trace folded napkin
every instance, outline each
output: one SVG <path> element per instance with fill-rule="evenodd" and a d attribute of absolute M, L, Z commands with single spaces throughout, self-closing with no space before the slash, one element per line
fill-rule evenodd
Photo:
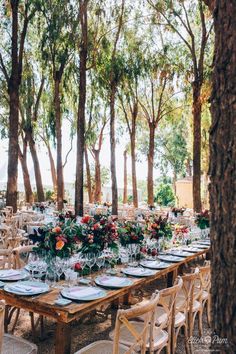
<path fill-rule="evenodd" d="M 35 290 L 39 290 L 41 288 L 34 286 L 27 285 L 21 284 L 13 284 L 15 285 L 11 285 L 9 288 L 14 291 L 20 291 L 24 293 L 33 292 L 35 292 Z"/>
<path fill-rule="evenodd" d="M 91 296 L 97 294 L 98 294 L 99 290 L 97 289 L 92 288 L 88 287 L 86 288 L 81 288 L 81 289 L 79 288 L 69 289 L 68 293 L 71 294 L 76 295 L 76 294 L 80 297 L 86 297 Z"/>
<path fill-rule="evenodd" d="M 105 276 L 99 279 L 99 281 L 100 281 L 102 285 L 112 286 L 116 286 L 123 285 L 125 284 L 125 280 L 121 278 L 117 277 L 107 277 Z"/>
<path fill-rule="evenodd" d="M 22 275 L 20 274 L 22 273 L 16 270 L 4 270 L 6 271 L 1 271 L 0 274 L 0 278 L 5 278 L 18 275 Z"/>

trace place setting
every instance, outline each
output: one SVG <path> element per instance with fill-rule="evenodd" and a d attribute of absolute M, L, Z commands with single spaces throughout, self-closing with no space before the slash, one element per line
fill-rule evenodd
<path fill-rule="evenodd" d="M 0 270 L 0 281 L 7 282 L 12 282 L 27 279 L 29 278 L 29 274 L 26 270 L 22 269 L 17 270 L 13 269 L 2 269 L 4 270 Z"/>
<path fill-rule="evenodd" d="M 167 250 L 165 253 L 168 255 L 170 255 L 180 257 L 186 258 L 187 257 L 194 255 L 194 253 L 184 251 L 183 249 L 169 249 L 171 250 Z"/>
<path fill-rule="evenodd" d="M 71 287 L 62 289 L 60 293 L 64 297 L 73 301 L 79 301 L 83 302 L 96 300 L 104 297 L 107 295 L 106 291 L 100 288 L 93 286 L 74 286 L 76 287 Z"/>
<path fill-rule="evenodd" d="M 30 281 L 18 281 L 18 282 L 7 284 L 4 286 L 4 290 L 11 293 L 18 295 L 31 296 L 43 294 L 49 291 L 50 289 L 48 284 L 42 282 Z"/>
<path fill-rule="evenodd" d="M 147 259 L 142 261 L 141 260 L 140 265 L 143 267 L 147 268 L 154 269 L 158 270 L 165 269 L 171 266 L 173 264 L 168 263 L 163 261 L 150 259 Z"/>

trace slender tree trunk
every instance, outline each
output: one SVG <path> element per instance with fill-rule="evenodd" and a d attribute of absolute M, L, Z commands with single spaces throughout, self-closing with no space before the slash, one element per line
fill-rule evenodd
<path fill-rule="evenodd" d="M 27 138 L 29 143 L 30 150 L 33 162 L 34 168 L 35 177 L 37 193 L 37 200 L 40 202 L 44 202 L 45 200 L 45 198 L 43 186 L 41 174 L 40 165 L 36 148 L 36 145 L 31 133 L 28 132 L 27 134 Z"/>
<path fill-rule="evenodd" d="M 192 169 L 190 159 L 189 157 L 186 162 L 186 168 L 187 176 L 192 177 Z"/>
<path fill-rule="evenodd" d="M 236 353 L 236 305 L 235 300 L 236 278 L 236 244 L 235 240 L 236 230 L 236 151 L 236 72 L 236 4 L 235 0 L 222 0 L 215 2 L 214 20 L 215 34 L 215 51 L 213 81 L 213 90 L 211 98 L 211 103 L 212 123 L 210 131 L 210 176 L 211 180 L 210 191 L 212 256 L 211 264 L 212 274 L 212 285 L 211 289 L 212 297 L 212 329 L 220 339 L 227 338 L 228 345 L 219 341 L 214 346 L 215 351 L 227 354 Z"/>
<path fill-rule="evenodd" d="M 193 104 L 192 108 L 193 114 L 193 204 L 195 212 L 201 212 L 201 110 L 202 106 L 201 101 L 201 87 L 197 82 L 193 82 Z"/>
<path fill-rule="evenodd" d="M 7 185 L 6 204 L 13 207 L 13 211 L 16 212 L 17 210 L 17 190 L 18 168 L 18 137 L 19 115 L 19 88 L 20 82 L 19 78 L 18 47 L 18 9 L 19 1 L 11 1 L 12 15 L 12 43 L 11 52 L 12 62 L 11 75 L 8 82 L 8 89 L 10 105 L 9 120 L 9 135 L 8 158 L 8 176 Z"/>
<path fill-rule="evenodd" d="M 136 168 L 136 149 L 135 136 L 135 132 L 134 132 L 131 137 L 131 160 L 132 178 L 132 182 L 133 200 L 133 204 L 136 209 L 138 206 L 138 198 L 137 185 Z"/>
<path fill-rule="evenodd" d="M 64 205 L 63 201 L 64 199 L 64 184 L 63 171 L 62 150 L 62 129 L 61 117 L 60 96 L 60 80 L 56 78 L 54 82 L 55 87 L 54 88 L 54 102 L 55 110 L 56 130 L 57 152 L 57 206 L 58 210 L 62 210 Z"/>
<path fill-rule="evenodd" d="M 55 164 L 51 149 L 50 144 L 48 143 L 46 143 L 46 145 L 48 152 L 49 159 L 51 172 L 53 187 L 55 195 L 57 192 L 57 178 Z"/>
<path fill-rule="evenodd" d="M 173 170 L 173 184 L 174 194 L 176 198 L 176 187 L 177 175 L 175 170 Z"/>
<path fill-rule="evenodd" d="M 151 122 L 149 125 L 149 142 L 148 161 L 148 176 L 147 181 L 148 201 L 148 205 L 153 206 L 154 204 L 154 184 L 153 179 L 154 159 L 154 146 L 155 132 L 155 128 Z"/>
<path fill-rule="evenodd" d="M 92 189 L 91 176 L 89 161 L 88 156 L 88 152 L 86 146 L 85 147 L 85 161 L 86 167 L 87 183 L 88 195 L 89 199 L 89 203 L 93 203 L 94 202 Z"/>
<path fill-rule="evenodd" d="M 111 170 L 112 192 L 112 214 L 117 216 L 118 212 L 118 192 L 117 188 L 116 167 L 116 159 L 115 150 L 116 146 L 115 137 L 115 103 L 116 87 L 116 83 L 112 81 L 111 83 L 110 102 L 110 145 L 111 155 L 110 166 Z"/>
<path fill-rule="evenodd" d="M 20 148 L 21 147 L 18 147 L 19 159 L 20 160 L 22 169 L 23 177 L 25 192 L 25 200 L 26 202 L 31 204 L 34 202 L 34 198 L 31 185 L 29 173 L 27 163 L 27 141 L 24 141 L 23 144 L 23 153 Z"/>
<path fill-rule="evenodd" d="M 87 23 L 87 6 L 88 0 L 80 0 L 80 21 L 82 36 L 79 55 L 80 60 L 79 75 L 79 103 L 78 107 L 77 130 L 77 155 L 76 172 L 75 195 L 75 211 L 76 215 L 83 216 L 83 195 L 84 173 L 84 159 L 85 137 L 85 115 L 86 93 L 86 76 L 87 54 L 87 30 L 88 32 Z"/>
<path fill-rule="evenodd" d="M 95 159 L 95 188 L 94 201 L 98 203 L 101 203 L 102 195 L 102 190 L 101 175 L 100 158 L 100 150 L 96 149 L 93 149 L 93 151 Z"/>
<path fill-rule="evenodd" d="M 127 192 L 127 150 L 125 150 L 124 153 L 124 182 L 123 199 L 123 204 L 127 204 L 128 197 Z"/>

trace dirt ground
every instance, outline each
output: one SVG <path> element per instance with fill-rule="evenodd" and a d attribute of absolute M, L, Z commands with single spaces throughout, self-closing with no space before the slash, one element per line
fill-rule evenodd
<path fill-rule="evenodd" d="M 73 353 L 92 342 L 103 339 L 109 339 L 109 333 L 114 326 L 114 321 L 117 310 L 113 309 L 109 307 L 106 311 L 106 315 L 99 313 L 97 314 L 93 313 L 82 318 L 72 325 L 72 338 L 71 353 Z M 49 319 L 45 319 L 44 330 L 44 337 L 40 338 L 39 328 L 34 339 L 32 335 L 29 313 L 22 311 L 14 334 L 21 337 L 29 340 L 37 344 L 39 350 L 38 354 L 54 354 L 54 336 L 56 325 L 56 323 Z M 195 325 L 193 342 L 194 353 L 199 354 L 205 354 L 210 353 L 209 344 L 209 337 L 211 333 L 206 320 L 206 314 L 204 311 L 203 324 L 203 328 L 204 330 L 203 337 L 199 339 L 198 332 L 198 320 L 195 321 Z M 166 279 L 160 279 L 157 283 L 144 289 L 144 295 L 145 297 L 151 294 L 156 288 L 160 289 L 165 287 Z M 185 353 L 184 341 L 184 337 L 181 333 L 178 338 L 178 342 L 176 354 L 180 354 Z"/>

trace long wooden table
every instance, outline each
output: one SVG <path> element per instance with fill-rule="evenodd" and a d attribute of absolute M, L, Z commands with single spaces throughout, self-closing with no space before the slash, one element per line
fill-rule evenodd
<path fill-rule="evenodd" d="M 195 254 L 185 258 L 181 261 L 171 265 L 167 268 L 162 270 L 157 270 L 155 275 L 143 278 L 132 278 L 133 282 L 131 286 L 116 290 L 107 290 L 107 296 L 98 300 L 84 303 L 79 303 L 73 302 L 69 305 L 62 307 L 54 304 L 59 295 L 60 289 L 54 289 L 49 292 L 48 293 L 36 296 L 21 296 L 9 293 L 0 288 L 0 299 L 5 300 L 6 304 L 12 306 L 16 307 L 54 319 L 57 322 L 55 344 L 55 354 L 70 354 L 71 336 L 70 324 L 74 321 L 78 319 L 83 315 L 93 310 L 97 307 L 106 303 L 110 303 L 130 294 L 132 290 L 140 288 L 166 275 L 167 275 L 167 280 L 168 286 L 171 286 L 180 268 L 185 264 L 195 259 L 208 253 L 209 252 L 209 248 L 197 252 Z"/>

